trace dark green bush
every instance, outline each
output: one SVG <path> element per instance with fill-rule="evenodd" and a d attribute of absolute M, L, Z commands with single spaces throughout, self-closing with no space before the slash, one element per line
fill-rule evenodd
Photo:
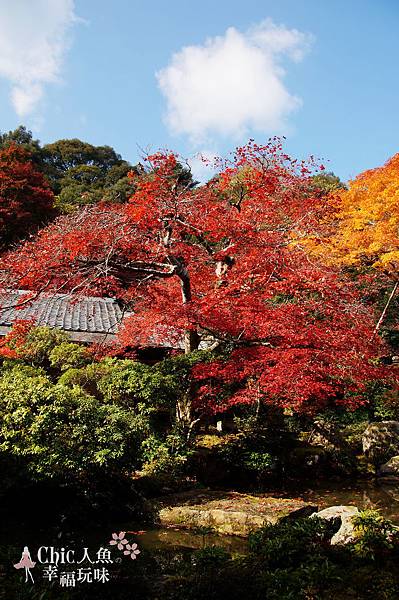
<path fill-rule="evenodd" d="M 33 477 L 66 479 L 87 477 L 91 472 L 98 470 L 132 470 L 140 464 L 141 454 L 141 444 L 149 432 L 148 416 L 145 411 L 135 412 L 111 403 L 106 403 L 86 393 L 79 387 L 75 386 L 71 388 L 61 384 L 54 384 L 39 369 L 36 373 L 18 365 L 11 369 L 1 373 L 0 380 L 0 450 L 7 454 L 24 459 Z"/>
<path fill-rule="evenodd" d="M 377 600 L 395 600 L 398 596 L 399 578 L 393 569 L 395 556 L 390 549 L 377 567 L 347 547 L 331 547 L 330 540 L 335 528 L 317 518 L 288 521 L 265 527 L 250 536 L 250 555 L 230 560 L 225 552 L 208 548 L 194 553 L 192 563 L 174 573 L 173 584 L 164 586 L 161 597 L 170 600 L 201 600 L 205 598 L 219 600 L 241 600 L 245 598 L 256 600 L 367 600 L 371 597 Z"/>
<path fill-rule="evenodd" d="M 218 546 L 212 545 L 214 546 L 207 546 L 201 549 L 194 552 L 192 556 L 192 562 L 193 566 L 202 569 L 208 568 L 209 569 L 218 569 L 227 563 L 230 557 L 229 553 L 223 548 Z"/>
<path fill-rule="evenodd" d="M 253 555 L 262 559 L 266 565 L 276 568 L 287 568 L 303 561 L 306 556 L 316 557 L 329 546 L 329 542 L 334 532 L 334 528 L 326 520 L 315 518 L 303 518 L 293 522 L 287 521 L 281 521 L 275 525 L 267 525 L 251 534 L 249 538 L 249 548 Z"/>

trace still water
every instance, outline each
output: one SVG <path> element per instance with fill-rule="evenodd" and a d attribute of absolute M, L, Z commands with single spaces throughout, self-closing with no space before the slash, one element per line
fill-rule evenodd
<path fill-rule="evenodd" d="M 34 517 L 27 522 L 12 523 L 7 519 L 0 519 L 0 546 L 10 547 L 12 545 L 18 548 L 28 545 L 36 546 L 45 545 L 82 545 L 107 545 L 112 532 L 126 531 L 138 544 L 140 548 L 150 551 L 191 551 L 207 546 L 220 546 L 233 555 L 247 553 L 247 540 L 234 536 L 222 536 L 210 533 L 181 530 L 174 528 L 147 528 L 141 524 L 128 522 L 112 522 L 103 527 L 94 524 L 89 530 L 85 527 L 75 526 L 74 520 L 55 526 L 46 526 L 46 519 Z M 380 484 L 370 481 L 349 483 L 332 481 L 313 485 L 311 481 L 308 488 L 270 492 L 264 495 L 289 498 L 299 498 L 318 506 L 319 510 L 329 506 L 340 505 L 356 505 L 359 509 L 378 508 L 384 516 L 399 526 L 399 484 Z M 137 534 L 139 529 L 146 529 Z"/>
<path fill-rule="evenodd" d="M 372 482 L 357 482 L 352 484 L 337 482 L 326 482 L 311 488 L 286 492 L 285 497 L 297 497 L 318 506 L 320 510 L 329 506 L 340 505 L 353 505 L 361 509 L 374 508 L 379 509 L 384 516 L 399 526 L 399 484 L 380 484 Z M 189 531 L 172 528 L 163 528 L 161 529 L 150 529 L 141 534 L 138 540 L 141 546 L 149 550 L 172 549 L 184 548 L 193 550 L 206 546 L 215 545 L 224 547 L 229 553 L 236 554 L 247 553 L 247 540 L 232 536 L 221 536 L 209 534 L 201 535 Z M 281 494 L 274 494 L 267 495 L 281 496 Z"/>
<path fill-rule="evenodd" d="M 300 497 L 319 506 L 320 509 L 330 506 L 339 505 L 352 505 L 357 506 L 360 510 L 371 508 L 379 509 L 382 515 L 391 520 L 394 524 L 399 525 L 399 483 L 391 484 L 371 482 L 356 482 L 352 484 L 335 482 L 332 484 L 327 482 L 314 488 L 310 488 L 298 494 Z"/>

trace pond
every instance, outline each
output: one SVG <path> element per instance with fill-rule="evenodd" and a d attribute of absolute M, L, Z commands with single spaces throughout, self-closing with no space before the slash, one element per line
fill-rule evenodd
<path fill-rule="evenodd" d="M 106 596 L 115 600 L 122 600 L 127 597 L 146 597 L 146 590 L 150 590 L 153 598 L 176 596 L 164 594 L 164 589 L 171 591 L 177 574 L 183 574 L 178 583 L 183 586 L 185 574 L 194 574 L 198 560 L 212 560 L 223 555 L 222 547 L 232 558 L 249 553 L 247 540 L 239 537 L 217 535 L 204 529 L 195 531 L 181 530 L 173 527 L 163 528 L 146 527 L 141 523 L 125 522 L 115 519 L 102 524 L 97 518 L 91 518 L 89 526 L 87 511 L 83 511 L 81 520 L 70 519 L 61 523 L 47 522 L 45 517 L 38 518 L 33 511 L 26 515 L 21 514 L 22 521 L 0 520 L 0 590 L 0 597 L 24 600 L 63 600 L 69 598 L 84 600 L 97 600 L 105 595 L 95 587 L 81 584 L 73 597 L 68 590 L 61 594 L 61 578 L 51 582 L 47 580 L 46 571 L 58 564 L 60 578 L 64 570 L 77 573 L 81 567 L 84 573 L 99 573 L 104 568 L 109 577 Z M 317 505 L 321 509 L 327 506 L 342 504 L 352 504 L 361 508 L 377 508 L 399 526 L 399 485 L 382 485 L 372 482 L 335 482 L 331 481 L 300 489 L 269 492 L 267 496 L 299 498 Z M 39 561 L 33 569 L 34 584 L 24 582 L 24 574 L 13 567 L 21 558 L 22 549 L 28 545 L 34 561 Z M 123 553 L 125 546 L 108 545 L 112 536 L 125 531 L 124 537 L 137 555 L 133 561 Z M 61 555 L 74 552 L 72 564 L 57 563 L 51 552 Z M 98 555 L 101 549 L 111 552 L 112 560 L 103 559 Z M 213 546 L 220 547 L 206 552 L 193 554 L 196 550 Z M 329 597 L 346 598 L 345 594 L 336 596 L 335 592 Z M 83 553 L 88 548 L 88 557 Z M 244 580 L 243 589 L 248 589 Z"/>
<path fill-rule="evenodd" d="M 366 482 L 355 482 L 351 483 L 343 482 L 327 482 L 301 491 L 299 495 L 306 501 L 316 504 L 322 509 L 328 506 L 341 505 L 356 505 L 360 510 L 371 508 L 379 509 L 383 515 L 397 525 L 399 525 L 399 483 L 391 484 L 368 481 Z"/>
<path fill-rule="evenodd" d="M 37 544 L 59 544 L 78 541 L 82 544 L 106 543 L 112 531 L 116 532 L 123 531 L 130 532 L 142 548 L 149 551 L 172 551 L 181 549 L 189 552 L 207 546 L 220 546 L 233 555 L 247 553 L 247 540 L 234 536 L 223 536 L 204 531 L 192 531 L 169 527 L 157 528 L 151 527 L 147 528 L 141 524 L 129 522 L 113 521 L 100 529 L 97 525 L 89 529 L 79 526 L 73 527 L 74 518 L 67 523 L 61 523 L 47 528 L 42 517 L 31 520 L 29 525 L 25 523 L 13 524 L 4 519 L 0 526 L 0 544 L 5 545 L 14 544 L 19 546 L 28 543 Z M 309 487 L 300 489 L 296 488 L 267 492 L 267 496 L 298 498 L 316 505 L 321 509 L 336 505 L 356 505 L 359 509 L 378 508 L 383 515 L 399 526 L 399 484 L 381 484 L 371 481 L 355 482 L 351 483 L 332 481 L 313 485 L 309 482 Z M 138 535 L 134 535 L 139 529 L 145 529 Z"/>
<path fill-rule="evenodd" d="M 353 505 L 361 509 L 375 508 L 380 510 L 383 515 L 399 527 L 399 484 L 380 484 L 372 481 L 348 483 L 349 482 L 320 482 L 316 486 L 300 490 L 287 490 L 283 496 L 300 498 L 318 506 L 320 510 L 329 506 L 340 505 Z M 140 535 L 138 541 L 143 548 L 150 550 L 158 550 L 162 549 L 169 550 L 184 548 L 193 550 L 212 545 L 220 546 L 232 554 L 245 554 L 247 550 L 247 540 L 233 536 L 223 536 L 207 533 L 201 534 L 191 531 L 174 528 L 148 529 Z M 281 496 L 284 494 L 273 492 L 267 495 Z"/>
<path fill-rule="evenodd" d="M 137 538 L 138 543 L 143 549 L 150 550 L 176 550 L 181 548 L 189 551 L 200 549 L 206 546 L 218 546 L 224 548 L 230 555 L 246 554 L 248 550 L 247 545 L 247 540 L 234 536 L 224 536 L 208 533 L 203 534 L 187 530 L 172 528 L 160 528 L 158 529 L 150 529 L 146 531 Z"/>
<path fill-rule="evenodd" d="M 193 531 L 171 527 L 155 528 L 136 521 L 125 522 L 111 516 L 117 514 L 114 509 L 105 520 L 97 518 L 95 512 L 88 514 L 86 506 L 78 519 L 75 510 L 60 520 L 60 512 L 56 511 L 58 518 L 47 521 L 46 515 L 30 511 L 17 511 L 19 518 L 8 518 L 6 510 L 3 514 L 7 517 L 0 519 L 0 588 L 5 590 L 5 598 L 64 600 L 70 597 L 86 600 L 98 599 L 96 588 L 89 586 L 78 588 L 89 595 L 60 595 L 60 580 L 49 582 L 46 578 L 46 570 L 58 565 L 54 556 L 73 552 L 72 564 L 59 563 L 60 578 L 63 570 L 74 572 L 81 567 L 85 572 L 94 574 L 104 568 L 110 578 L 109 597 L 118 600 L 128 597 L 145 597 L 145 591 L 149 587 L 156 592 L 176 577 L 176 573 L 191 572 L 197 560 L 208 560 L 223 554 L 222 549 L 233 558 L 248 555 L 248 543 L 245 538 L 218 535 L 204 528 Z M 378 508 L 383 515 L 399 526 L 399 485 L 383 485 L 372 481 L 351 483 L 331 481 L 303 488 L 270 491 L 264 495 L 305 500 L 322 508 L 335 505 L 356 505 L 359 509 Z M 29 549 L 37 566 L 34 570 L 35 583 L 30 586 L 24 580 L 24 574 L 13 567 L 21 558 L 22 550 L 26 545 Z M 125 546 L 109 545 L 110 540 L 124 531 L 125 544 L 129 544 L 130 552 L 136 553 L 140 560 L 130 560 L 133 556 L 125 556 Z M 99 554 L 102 549 L 110 554 L 111 560 L 101 562 L 102 558 Z M 202 548 L 212 548 L 208 553 L 194 553 Z M 88 557 L 83 553 L 88 549 Z"/>

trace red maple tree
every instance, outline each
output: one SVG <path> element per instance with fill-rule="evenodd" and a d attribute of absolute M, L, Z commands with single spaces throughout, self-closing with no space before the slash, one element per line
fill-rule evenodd
<path fill-rule="evenodd" d="M 40 173 L 29 159 L 29 153 L 19 146 L 13 144 L 0 150 L 0 247 L 4 247 L 18 239 L 26 236 L 33 230 L 47 221 L 54 214 L 53 203 L 53 194 L 44 176 Z"/>
<path fill-rule="evenodd" d="M 34 322 L 29 320 L 19 320 L 14 322 L 12 330 L 6 334 L 4 338 L 0 339 L 0 357 L 15 359 L 20 357 L 20 351 L 26 342 L 27 337 L 34 327 Z"/>
<path fill-rule="evenodd" d="M 197 364 L 192 371 L 192 393 L 183 400 L 177 411 L 182 421 L 190 422 L 195 411 L 220 412 L 236 404 L 259 402 L 271 403 L 305 412 L 313 412 L 332 404 L 356 407 L 363 403 L 365 382 L 382 374 L 371 359 L 381 352 L 380 341 L 372 339 L 373 315 L 361 300 L 355 287 L 335 269 L 315 262 L 290 242 L 304 228 L 314 227 L 324 200 L 312 195 L 308 177 L 314 164 L 294 161 L 286 155 L 278 138 L 263 147 L 252 142 L 238 149 L 231 160 L 219 163 L 219 173 L 207 184 L 196 188 L 181 185 L 176 174 L 177 156 L 171 153 L 159 153 L 149 157 L 150 171 L 135 182 L 136 190 L 128 205 L 98 205 L 59 219 L 42 231 L 36 239 L 3 258 L 4 286 L 30 289 L 67 290 L 116 296 L 133 307 L 134 313 L 120 334 L 120 345 L 140 347 L 165 339 L 170 346 L 183 340 L 185 352 L 190 353 L 205 345 L 212 352 L 211 359 Z"/>

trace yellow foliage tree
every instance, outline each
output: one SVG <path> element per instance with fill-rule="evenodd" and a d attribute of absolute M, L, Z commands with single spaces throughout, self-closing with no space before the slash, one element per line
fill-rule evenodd
<path fill-rule="evenodd" d="M 351 181 L 347 190 L 341 190 L 330 198 L 334 213 L 329 217 L 330 223 L 333 227 L 327 240 L 323 240 L 319 247 L 313 242 L 314 248 L 317 252 L 328 256 L 330 261 L 338 262 L 343 265 L 364 266 L 371 266 L 396 277 L 399 265 L 399 152 L 381 167 L 364 172 Z"/>
<path fill-rule="evenodd" d="M 317 233 L 312 235 L 302 233 L 296 236 L 294 244 L 304 246 L 314 254 L 319 256 L 323 261 L 334 265 L 351 266 L 362 269 L 371 267 L 393 280 L 394 285 L 390 291 L 384 308 L 376 325 L 375 334 L 379 329 L 399 286 L 398 272 L 399 264 L 399 152 L 383 166 L 363 172 L 350 182 L 348 188 L 332 192 L 327 198 L 322 211 L 324 217 L 316 225 Z"/>

